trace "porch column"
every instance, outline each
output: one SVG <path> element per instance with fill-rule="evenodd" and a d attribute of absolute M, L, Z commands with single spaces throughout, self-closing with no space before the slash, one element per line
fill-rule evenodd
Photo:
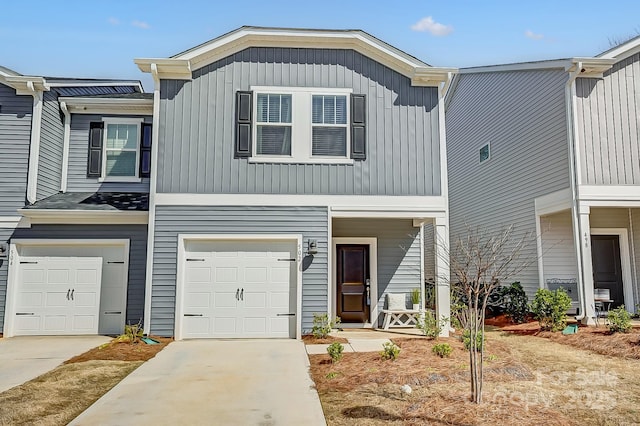
<path fill-rule="evenodd" d="M 446 217 L 441 217 L 434 220 L 435 244 L 435 298 L 436 316 L 438 320 L 444 317 L 447 321 L 440 334 L 441 337 L 448 337 L 450 328 L 450 290 L 449 283 L 450 279 L 449 246 L 449 236 L 448 225 Z"/>
<path fill-rule="evenodd" d="M 579 267 L 581 268 L 584 292 L 583 297 L 585 305 L 585 315 L 582 322 L 588 325 L 595 325 L 595 307 L 594 292 L 593 271 L 591 247 L 590 214 L 590 206 L 578 205 L 578 227 L 580 246 L 580 250 L 578 251 Z"/>

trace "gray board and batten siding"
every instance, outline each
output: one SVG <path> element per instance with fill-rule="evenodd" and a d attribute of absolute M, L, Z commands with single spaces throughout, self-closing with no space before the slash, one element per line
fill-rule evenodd
<path fill-rule="evenodd" d="M 523 252 L 523 258 L 530 261 L 527 268 L 511 280 L 520 281 L 530 297 L 539 287 L 536 241 L 535 198 L 570 187 L 565 99 L 565 85 L 568 75 L 562 70 L 537 70 L 531 71 L 493 72 L 457 75 L 458 84 L 449 101 L 446 115 L 451 245 L 455 244 L 456 238 L 466 233 L 467 226 L 498 230 L 510 225 L 515 227 L 514 238 L 530 233 L 527 246 Z M 479 151 L 485 143 L 490 143 L 490 159 L 481 163 Z"/>
<path fill-rule="evenodd" d="M 17 95 L 13 88 L 0 84 L 0 180 L 1 184 L 0 195 L 0 216 L 19 216 L 17 210 L 25 206 L 26 194 L 28 170 L 33 102 L 33 97 Z"/>
<path fill-rule="evenodd" d="M 129 255 L 129 268 L 127 292 L 127 302 L 126 323 L 136 324 L 143 319 L 144 310 L 147 242 L 147 225 L 59 225 L 34 225 L 30 228 L 17 228 L 13 233 L 12 238 L 19 239 L 71 239 L 75 240 L 82 239 L 126 239 L 130 240 Z M 0 265 L 0 308 L 4 310 L 6 291 L 6 271 Z M 0 328 L 4 318 L 3 314 L 0 318 Z M 4 270 L 5 281 L 2 280 Z"/>
<path fill-rule="evenodd" d="M 437 88 L 431 87 L 412 87 L 410 79 L 353 50 L 283 48 L 249 48 L 194 71 L 192 81 L 161 80 L 160 123 L 157 191 L 161 193 L 308 194 L 381 195 L 441 195 Z M 235 95 L 238 90 L 249 90 L 253 86 L 351 88 L 354 94 L 366 94 L 367 159 L 349 164 L 322 164 L 252 163 L 247 159 L 234 159 Z"/>
<path fill-rule="evenodd" d="M 151 298 L 151 333 L 163 336 L 173 336 L 175 325 L 178 234 L 301 234 L 303 238 L 303 252 L 310 238 L 318 241 L 318 253 L 312 257 L 304 257 L 302 277 L 302 331 L 309 331 L 312 327 L 313 313 L 327 313 L 327 295 L 328 211 L 326 207 L 300 207 L 196 206 L 158 206 L 156 209 L 153 268 L 153 286 Z"/>
<path fill-rule="evenodd" d="M 93 178 L 87 177 L 87 170 L 89 127 L 91 122 L 98 122 L 102 121 L 104 117 L 117 117 L 112 114 L 107 115 L 87 114 L 72 114 L 71 124 L 69 148 L 68 178 L 67 187 L 67 192 L 149 192 L 149 178 L 144 178 L 139 182 L 100 182 L 98 178 Z M 143 117 L 145 122 L 151 122 L 153 117 L 143 116 L 128 116 L 121 117 L 130 118 Z"/>
<path fill-rule="evenodd" d="M 581 183 L 589 185 L 640 185 L 640 101 L 637 84 L 640 79 L 640 52 L 636 54 L 615 64 L 610 71 L 606 71 L 603 79 L 591 79 L 581 78 L 576 80 L 577 109 L 576 115 L 581 163 Z"/>
<path fill-rule="evenodd" d="M 0 258 L 0 332 L 2 332 L 4 324 L 4 320 L 6 305 L 6 297 L 8 274 L 8 258 Z M 0 243 L 4 243 L 8 241 L 13 233 L 14 229 L 8 228 L 0 228 Z"/>
<path fill-rule="evenodd" d="M 39 200 L 60 192 L 62 164 L 64 128 L 62 114 L 59 105 L 56 92 L 50 91 L 43 94 L 43 101 L 41 131 L 39 154 L 36 199 Z"/>

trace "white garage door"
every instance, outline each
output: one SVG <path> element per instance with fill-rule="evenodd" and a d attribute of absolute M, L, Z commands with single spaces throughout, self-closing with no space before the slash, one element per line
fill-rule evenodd
<path fill-rule="evenodd" d="M 199 241 L 187 243 L 185 253 L 182 336 L 188 338 L 295 338 L 296 322 L 296 246 L 295 242 L 269 241 Z"/>
<path fill-rule="evenodd" d="M 91 257 L 76 258 L 72 257 L 20 257 L 20 283 L 16 303 L 15 335 L 97 334 L 98 330 L 101 276 L 102 272 L 102 259 Z"/>
<path fill-rule="evenodd" d="M 25 245 L 20 248 L 21 260 L 24 260 L 23 256 L 32 257 L 102 257 L 102 270 L 100 292 L 100 305 L 98 327 L 97 334 L 114 335 L 121 334 L 124 329 L 126 313 L 128 270 L 128 255 L 124 245 L 120 244 L 114 245 L 102 245 L 83 244 L 79 245 Z M 18 292 L 21 285 L 18 279 Z"/>

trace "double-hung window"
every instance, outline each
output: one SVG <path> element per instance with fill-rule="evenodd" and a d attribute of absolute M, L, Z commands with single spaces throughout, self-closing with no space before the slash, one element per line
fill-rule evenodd
<path fill-rule="evenodd" d="M 250 158 L 252 162 L 333 163 L 353 163 L 353 159 L 349 157 L 350 149 L 350 101 L 351 89 L 334 89 L 291 87 L 252 87 L 253 104 L 252 154 Z"/>

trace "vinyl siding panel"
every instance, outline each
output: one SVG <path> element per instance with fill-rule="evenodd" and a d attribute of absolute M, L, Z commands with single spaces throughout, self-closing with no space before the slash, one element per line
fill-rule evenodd
<path fill-rule="evenodd" d="M 614 65 L 611 70 L 606 72 L 603 79 L 576 79 L 577 104 L 576 117 L 578 129 L 578 140 L 581 158 L 581 182 L 590 185 L 640 185 L 640 98 L 637 85 L 640 80 L 640 52 Z"/>
<path fill-rule="evenodd" d="M 32 96 L 18 96 L 12 88 L 0 84 L 0 183 L 0 216 L 18 216 L 17 209 L 22 208 L 25 204 L 27 181 L 33 100 Z"/>
<path fill-rule="evenodd" d="M 161 84 L 158 192 L 173 193 L 230 193 L 388 195 L 440 195 L 439 141 L 437 88 L 412 87 L 408 78 L 352 50 L 268 48 L 249 48 L 195 71 L 192 81 L 163 80 Z M 351 88 L 355 94 L 367 94 L 367 159 L 349 164 L 279 164 L 252 163 L 247 159 L 234 159 L 234 107 L 236 90 L 249 90 L 253 86 L 312 87 L 323 88 Z"/>
<path fill-rule="evenodd" d="M 302 277 L 302 328 L 303 332 L 312 330 L 313 313 L 327 313 L 327 275 L 328 231 L 327 222 L 328 212 L 326 207 L 298 207 L 192 206 L 158 206 L 156 212 L 153 269 L 153 279 L 151 325 L 152 333 L 164 336 L 174 336 L 178 234 L 303 234 L 303 249 L 306 249 L 308 239 L 316 239 L 318 243 L 318 254 L 305 260 Z"/>
<path fill-rule="evenodd" d="M 334 219 L 332 227 L 333 237 L 377 237 L 378 263 L 378 289 L 377 300 L 379 312 L 386 307 L 386 293 L 405 293 L 407 297 L 407 306 L 410 307 L 409 292 L 414 288 L 420 288 L 420 259 L 421 258 L 419 228 L 414 228 L 412 220 L 400 219 Z M 382 321 L 382 314 L 377 320 Z"/>
<path fill-rule="evenodd" d="M 640 304 L 640 209 L 631 209 L 630 233 L 631 255 L 633 259 L 631 264 L 632 268 L 632 272 L 634 279 L 633 294 L 636 305 Z M 634 307 L 635 311 L 638 312 L 638 308 Z"/>
<path fill-rule="evenodd" d="M 63 149 L 63 135 L 64 131 L 62 118 L 55 92 L 44 92 L 42 118 L 40 147 L 36 196 L 38 200 L 42 199 L 57 193 L 60 191 Z"/>
<path fill-rule="evenodd" d="M 0 332 L 2 332 L 4 326 L 4 322 L 6 303 L 7 277 L 8 279 L 8 259 L 0 259 Z M 5 243 L 9 241 L 10 237 L 14 230 L 10 228 L 0 228 L 0 243 Z"/>
<path fill-rule="evenodd" d="M 578 282 L 578 266 L 573 236 L 572 220 L 570 211 L 566 211 L 547 216 L 541 218 L 541 228 L 542 250 L 544 284 L 549 280 L 556 279 L 567 280 L 572 279 Z"/>
<path fill-rule="evenodd" d="M 67 192 L 89 192 L 93 191 L 110 192 L 149 192 L 149 179 L 145 178 L 140 183 L 134 182 L 99 182 L 98 178 L 87 178 L 87 171 L 88 142 L 89 134 L 89 126 L 91 121 L 102 121 L 103 118 L 108 116 L 84 114 L 72 114 L 69 147 L 69 158 Z M 152 122 L 151 117 L 144 117 L 145 122 Z M 129 117 L 138 117 L 136 116 L 126 116 Z"/>
<path fill-rule="evenodd" d="M 448 106 L 446 121 L 447 130 L 450 212 L 450 231 L 452 244 L 467 231 L 467 226 L 497 230 L 510 225 L 515 226 L 514 240 L 527 233 L 531 235 L 523 255 L 531 264 L 512 280 L 521 282 L 530 297 L 539 287 L 535 236 L 536 232 L 534 198 L 570 187 L 564 87 L 567 76 L 562 70 L 526 71 L 462 74 L 457 77 L 458 83 Z M 479 148 L 490 142 L 490 159 L 479 164 Z"/>
<path fill-rule="evenodd" d="M 137 323 L 144 315 L 144 309 L 147 239 L 147 225 L 34 225 L 29 229 L 16 229 L 12 238 L 25 239 L 130 239 L 129 278 L 127 293 L 127 304 L 126 323 Z M 2 299 L 0 305 L 4 308 L 4 299 Z M 0 288 L 0 298 L 3 292 Z M 0 267 L 0 281 L 2 272 Z"/>

